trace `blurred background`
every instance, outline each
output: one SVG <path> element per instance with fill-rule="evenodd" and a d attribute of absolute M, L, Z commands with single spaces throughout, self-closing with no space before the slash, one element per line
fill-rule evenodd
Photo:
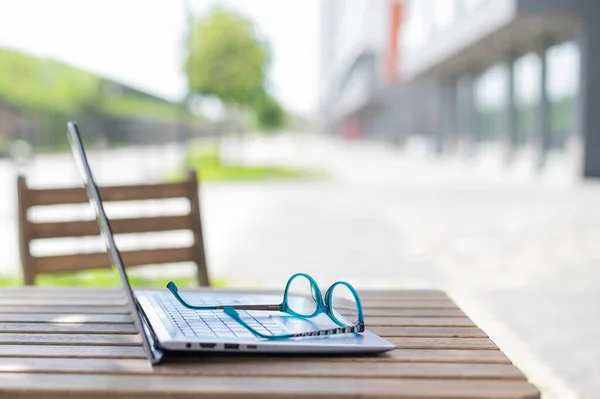
<path fill-rule="evenodd" d="M 22 0 L 1 2 L 0 7 L 0 285 L 21 284 L 17 221 L 16 175 L 23 172 L 33 187 L 73 186 L 80 183 L 66 140 L 65 121 L 77 118 L 91 155 L 92 166 L 100 184 L 178 181 L 189 167 L 199 171 L 202 215 L 209 271 L 219 285 L 281 287 L 292 273 L 305 270 L 323 284 L 342 278 L 362 287 L 438 288 L 447 290 L 532 379 L 555 397 L 600 396 L 599 365 L 600 345 L 589 345 L 600 332 L 600 216 L 598 212 L 600 164 L 600 71 L 600 3 L 589 0 L 128 0 L 124 1 Z M 137 285 L 159 285 L 175 276 L 184 284 L 193 284 L 194 267 L 184 264 L 131 269 Z M 94 285 L 119 284 L 107 271 L 42 277 L 41 284 Z M 32 252 L 45 254 L 72 249 L 94 252 L 103 249 L 99 238 L 34 243 Z M 119 237 L 120 246 L 169 247 L 193 238 L 182 231 L 158 242 L 153 233 Z M 88 208 L 35 214 L 39 220 L 55 220 L 92 214 Z M 181 203 L 159 209 L 164 215 L 178 211 Z"/>

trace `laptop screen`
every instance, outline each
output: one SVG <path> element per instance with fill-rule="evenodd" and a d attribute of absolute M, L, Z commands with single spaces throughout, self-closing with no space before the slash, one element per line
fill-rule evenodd
<path fill-rule="evenodd" d="M 151 360 L 155 363 L 159 361 L 160 353 L 156 352 L 154 347 L 150 342 L 139 312 L 138 305 L 129 281 L 107 217 L 103 205 L 98 188 L 93 176 L 76 122 L 72 121 L 67 123 L 68 131 L 68 136 L 73 154 L 80 174 L 87 192 L 91 205 L 94 210 L 99 225 L 100 231 L 104 239 L 106 247 L 114 268 L 117 270 L 122 283 L 123 288 L 130 302 L 131 308 L 131 317 L 134 322 L 136 329 L 140 334 L 145 352 Z"/>

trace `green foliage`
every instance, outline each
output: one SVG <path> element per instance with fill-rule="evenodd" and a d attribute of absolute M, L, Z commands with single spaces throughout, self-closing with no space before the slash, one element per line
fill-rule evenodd
<path fill-rule="evenodd" d="M 136 116 L 141 117 L 147 117 L 158 120 L 168 122 L 177 122 L 182 109 L 176 104 L 166 102 L 154 101 L 148 101 L 148 99 L 129 94 L 125 94 L 120 96 L 103 100 L 100 106 L 101 110 L 111 115 L 126 117 Z"/>
<path fill-rule="evenodd" d="M 70 112 L 74 113 L 78 111 L 97 94 L 100 80 L 97 76 L 79 69 L 71 67 L 57 61 L 26 55 L 16 51 L 0 49 L 0 98 L 19 108 L 42 108 L 55 111 Z"/>
<path fill-rule="evenodd" d="M 197 143 L 192 145 L 188 148 L 187 159 L 187 167 L 196 171 L 200 181 L 241 181 L 275 179 L 291 179 L 314 178 L 322 178 L 326 176 L 322 171 L 267 165 L 233 165 L 222 162 L 214 145 L 203 143 L 199 144 Z M 179 181 L 183 178 L 184 170 L 175 173 L 166 178 L 170 181 Z"/>
<path fill-rule="evenodd" d="M 266 131 L 272 131 L 280 129 L 284 127 L 286 123 L 286 113 L 279 103 L 271 96 L 267 94 L 263 94 L 254 106 L 258 127 Z"/>
<path fill-rule="evenodd" d="M 0 101 L 4 101 L 19 109 L 26 115 L 48 130 L 55 129 L 54 123 L 48 125 L 48 121 L 60 121 L 60 131 L 64 131 L 64 121 L 85 111 L 93 111 L 121 117 L 136 117 L 176 123 L 178 116 L 178 105 L 129 91 L 116 96 L 107 96 L 101 89 L 104 83 L 119 85 L 103 79 L 93 74 L 58 61 L 24 54 L 14 50 L 0 49 Z"/>
<path fill-rule="evenodd" d="M 46 274 L 39 275 L 35 283 L 40 286 L 58 286 L 81 287 L 120 287 L 121 283 L 119 278 L 113 270 L 94 270 L 74 273 Z M 164 288 L 169 281 L 174 281 L 179 287 L 192 287 L 197 286 L 195 276 L 167 278 L 168 277 L 146 277 L 130 271 L 128 272 L 130 283 L 135 287 L 145 287 Z M 22 281 L 20 277 L 15 276 L 13 277 L 0 277 L 0 287 L 13 286 L 18 286 L 22 285 Z M 225 281 L 213 279 L 212 284 L 215 286 L 222 287 L 226 285 Z"/>
<path fill-rule="evenodd" d="M 186 68 L 190 93 L 216 97 L 228 105 L 246 106 L 252 103 L 263 91 L 265 80 L 265 74 L 269 59 L 269 54 L 266 43 L 259 38 L 252 22 L 243 16 L 236 13 L 219 9 L 215 9 L 197 22 L 189 39 L 191 51 L 186 62 Z"/>

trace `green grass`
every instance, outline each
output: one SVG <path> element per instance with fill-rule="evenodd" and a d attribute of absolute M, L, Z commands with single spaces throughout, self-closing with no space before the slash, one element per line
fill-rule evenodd
<path fill-rule="evenodd" d="M 36 285 L 41 286 L 82 287 L 121 287 L 120 280 L 115 271 L 111 270 L 94 270 L 74 273 L 46 274 L 39 275 L 36 280 Z M 132 286 L 137 287 L 165 288 L 169 281 L 174 281 L 179 287 L 193 287 L 197 286 L 195 276 L 170 278 L 164 277 L 151 277 L 139 276 L 134 273 L 129 273 L 128 276 Z M 10 277 L 0 277 L 0 287 L 17 286 L 23 285 L 22 280 L 20 276 L 12 276 Z M 224 287 L 227 283 L 223 280 L 213 280 L 212 285 L 218 287 Z"/>
<path fill-rule="evenodd" d="M 230 164 L 222 162 L 218 154 L 215 144 L 197 143 L 189 145 L 186 162 L 186 169 L 192 169 L 196 171 L 201 181 L 249 181 L 273 179 L 315 179 L 327 177 L 325 173 L 319 170 L 287 167 L 268 165 L 254 165 Z M 167 180 L 172 181 L 177 181 L 183 179 L 185 173 L 181 170 L 167 176 Z"/>
<path fill-rule="evenodd" d="M 146 98 L 134 96 L 128 93 L 123 95 L 103 100 L 100 108 L 107 113 L 115 116 L 130 117 L 135 116 L 143 118 L 158 120 L 163 122 L 191 124 L 197 126 L 201 126 L 207 123 L 204 118 L 190 114 L 187 110 L 182 110 L 179 104 L 175 103 L 157 101 L 153 101 Z"/>
<path fill-rule="evenodd" d="M 76 112 L 84 104 L 95 96 L 99 89 L 100 79 L 96 76 L 90 73 L 54 60 L 28 55 L 12 50 L 0 49 L 0 98 L 1 98 L 17 107 L 29 109 L 42 108 L 62 112 Z"/>
<path fill-rule="evenodd" d="M 181 111 L 177 104 L 157 102 L 151 102 L 146 99 L 130 95 L 121 95 L 121 96 L 103 100 L 101 109 L 106 112 L 113 115 L 126 117 L 131 116 L 142 116 L 151 115 L 155 118 L 163 121 L 176 122 Z"/>
<path fill-rule="evenodd" d="M 36 115 L 41 110 L 57 113 L 62 120 L 64 115 L 76 115 L 83 112 L 94 111 L 120 117 L 135 117 L 172 123 L 179 122 L 180 112 L 178 104 L 142 95 L 133 91 L 121 92 L 109 89 L 115 86 L 115 82 L 100 77 L 94 74 L 59 61 L 22 53 L 14 50 L 0 48 L 0 100 L 8 103 L 31 117 Z M 185 118 L 196 124 L 202 124 L 201 120 L 186 113 Z"/>

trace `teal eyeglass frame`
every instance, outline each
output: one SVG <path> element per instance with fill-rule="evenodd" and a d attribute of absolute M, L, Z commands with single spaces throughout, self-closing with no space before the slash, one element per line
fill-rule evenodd
<path fill-rule="evenodd" d="M 171 282 L 167 283 L 167 288 L 184 307 L 193 310 L 221 310 L 255 335 L 261 338 L 270 339 L 287 339 L 291 338 L 330 335 L 356 333 L 361 333 L 365 331 L 364 319 L 362 305 L 358 294 L 352 285 L 344 281 L 340 281 L 336 282 L 330 286 L 323 297 L 317 283 L 310 275 L 303 273 L 295 273 L 288 281 L 285 288 L 282 303 L 277 305 L 229 305 L 207 306 L 196 306 L 189 304 L 186 300 L 182 298 L 175 283 Z M 305 319 L 314 317 L 322 313 L 324 313 L 334 321 L 340 327 L 328 329 L 289 334 L 270 335 L 264 334 L 254 329 L 243 320 L 236 310 L 273 311 L 277 311 L 286 313 L 296 317 Z M 303 315 L 291 310 L 288 304 L 288 296 L 290 287 L 293 281 L 300 277 L 306 278 L 309 281 L 314 299 L 316 303 L 315 311 L 309 315 Z M 335 314 L 333 306 L 333 293 L 335 288 L 340 285 L 346 286 L 354 297 L 357 309 L 357 322 L 353 325 L 348 325 L 339 319 Z"/>

